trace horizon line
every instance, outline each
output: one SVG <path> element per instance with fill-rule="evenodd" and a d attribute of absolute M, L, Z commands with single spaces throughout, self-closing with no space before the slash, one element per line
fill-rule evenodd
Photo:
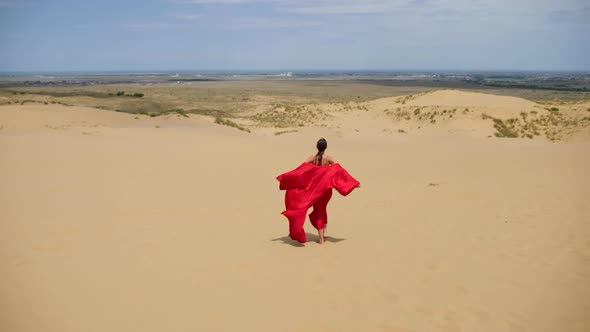
<path fill-rule="evenodd" d="M 520 72 L 524 73 L 541 72 L 574 73 L 590 73 L 590 69 L 389 69 L 385 68 L 379 69 L 355 68 L 305 68 L 293 69 L 285 68 L 273 69 L 269 68 L 263 69 L 246 69 L 235 68 L 231 69 L 66 69 L 44 70 L 0 70 L 0 75 L 11 74 L 31 74 L 54 73 L 139 73 L 143 74 L 148 73 L 196 72 L 211 73 L 219 73 L 242 72 L 248 73 L 277 72 L 283 73 L 288 72 L 294 73 L 299 72 L 307 73 L 308 72 L 375 72 L 381 73 L 394 72 L 418 72 L 422 73 L 433 72 Z"/>

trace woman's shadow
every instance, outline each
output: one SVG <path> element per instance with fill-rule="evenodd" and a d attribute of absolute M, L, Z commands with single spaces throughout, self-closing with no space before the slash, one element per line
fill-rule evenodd
<path fill-rule="evenodd" d="M 278 238 L 270 240 L 273 241 L 281 241 L 282 243 L 296 247 L 303 247 L 304 245 L 298 242 L 293 240 L 288 236 Z M 316 234 L 306 233 L 307 241 L 310 242 L 318 242 L 319 244 L 319 236 Z M 329 236 L 324 238 L 325 242 L 329 242 L 336 243 L 347 240 L 343 238 L 336 238 L 332 236 Z"/>

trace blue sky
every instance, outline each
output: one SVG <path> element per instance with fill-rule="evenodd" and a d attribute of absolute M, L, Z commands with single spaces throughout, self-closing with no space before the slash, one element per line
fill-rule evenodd
<path fill-rule="evenodd" d="M 590 70 L 590 0 L 333 0 L 114 0 L 91 1 L 57 0 L 0 0 L 0 71 L 111 70 L 227 70 L 380 69 L 403 70 Z"/>

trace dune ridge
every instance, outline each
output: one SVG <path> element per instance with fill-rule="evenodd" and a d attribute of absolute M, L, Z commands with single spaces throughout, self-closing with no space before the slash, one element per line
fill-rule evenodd
<path fill-rule="evenodd" d="M 25 126 L 39 126 L 48 121 L 60 123 L 59 118 L 69 119 L 69 126 L 81 126 L 91 121 L 95 125 L 132 126 L 158 125 L 157 122 L 182 126 L 209 121 L 228 126 L 247 132 L 281 135 L 300 131 L 306 128 L 329 128 L 341 133 L 345 131 L 355 133 L 363 131 L 365 135 L 378 135 L 397 134 L 462 133 L 478 137 L 539 138 L 552 141 L 585 140 L 590 130 L 590 102 L 541 104 L 519 98 L 453 90 L 438 90 L 411 95 L 383 98 L 362 102 L 299 104 L 275 104 L 274 99 L 262 98 L 252 110 L 230 114 L 219 111 L 199 115 L 188 114 L 181 110 L 159 116 L 140 114 L 127 115 L 77 106 L 28 104 L 24 105 L 4 105 L 5 110 L 21 110 L 3 121 L 6 128 Z"/>

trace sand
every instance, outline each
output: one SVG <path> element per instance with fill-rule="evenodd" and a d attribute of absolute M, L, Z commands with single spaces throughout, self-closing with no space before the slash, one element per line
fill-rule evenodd
<path fill-rule="evenodd" d="M 398 125 L 386 125 L 374 110 L 335 114 L 328 128 L 305 127 L 276 137 L 270 129 L 255 130 L 250 134 L 213 123 L 208 117 L 150 118 L 87 108 L 52 105 L 9 105 L 0 107 L 0 331 L 27 331 L 403 331 L 589 331 L 590 325 L 590 139 L 556 142 L 539 139 L 488 138 L 489 129 L 474 126 L 468 115 L 453 123 L 423 131 L 397 132 Z M 330 241 L 321 246 L 310 223 L 305 224 L 310 242 L 300 247 L 290 241 L 276 176 L 299 165 L 311 153 L 319 136 L 329 140 L 328 152 L 363 184 L 347 198 L 335 195 L 328 208 Z M 525 101 L 493 96 L 483 98 L 461 95 L 477 107 L 528 108 Z M 444 94 L 429 96 L 428 106 L 454 104 Z"/>

